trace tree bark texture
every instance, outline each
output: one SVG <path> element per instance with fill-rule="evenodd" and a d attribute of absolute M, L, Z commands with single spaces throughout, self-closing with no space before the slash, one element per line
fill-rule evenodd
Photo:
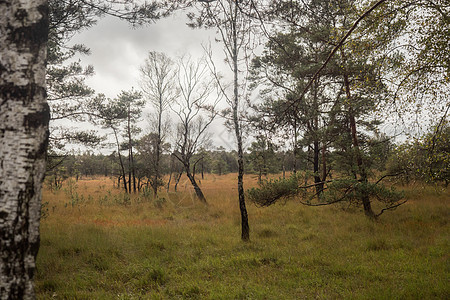
<path fill-rule="evenodd" d="M 316 189 L 316 194 L 318 198 L 320 198 L 323 190 L 323 183 L 322 185 L 320 184 L 322 181 L 319 174 L 319 170 L 320 162 L 319 158 L 320 152 L 320 147 L 319 142 L 320 141 L 316 140 L 313 143 L 313 161 L 314 181 Z"/>
<path fill-rule="evenodd" d="M 327 171 L 326 153 L 327 149 L 326 143 L 327 142 L 323 141 L 322 148 L 322 182 L 325 182 L 327 177 L 328 172 Z M 324 185 L 322 183 L 322 190 L 324 189 Z"/>
<path fill-rule="evenodd" d="M 120 164 L 121 168 L 125 192 L 128 193 L 128 190 L 126 176 L 125 170 L 122 158 L 120 151 L 120 144 L 118 138 L 117 132 L 115 128 L 113 127 L 112 127 L 114 134 L 116 142 L 118 154 Z M 120 176 L 119 178 L 119 185 L 120 183 Z"/>
<path fill-rule="evenodd" d="M 153 189 L 153 195 L 155 199 L 157 198 L 159 182 L 161 177 L 160 172 L 161 149 L 162 139 L 162 130 L 163 102 L 161 95 L 160 96 L 159 102 L 158 119 L 158 129 L 157 142 L 155 152 L 154 178 L 152 187 Z"/>
<path fill-rule="evenodd" d="M 297 170 L 297 154 L 298 138 L 297 127 L 297 123 L 294 117 L 294 139 L 293 156 L 293 173 L 296 174 Z"/>
<path fill-rule="evenodd" d="M 46 0 L 9 0 L 0 2 L 0 299 L 35 299 L 33 279 L 36 257 L 39 247 L 39 230 L 41 199 L 41 190 L 45 169 L 46 153 L 48 142 L 48 125 L 50 117 L 49 109 L 46 99 L 45 73 L 47 50 L 48 22 L 48 5 Z"/>
<path fill-rule="evenodd" d="M 205 197 L 201 189 L 197 183 L 193 174 L 188 169 L 188 167 L 186 167 L 186 173 L 193 187 L 197 197 L 201 202 L 206 204 L 207 202 Z"/>
<path fill-rule="evenodd" d="M 238 57 L 237 34 L 237 26 L 236 22 L 238 9 L 236 4 L 234 10 L 234 16 L 232 24 L 233 42 L 233 53 L 232 57 L 233 61 L 234 83 L 234 93 L 233 116 L 233 120 L 236 138 L 237 139 L 238 161 L 238 191 L 239 205 L 241 216 L 241 239 L 244 241 L 250 241 L 250 232 L 248 220 L 248 214 L 246 209 L 244 188 L 243 183 L 244 167 L 243 152 L 242 137 L 238 115 L 239 105 L 239 93 L 238 72 L 239 74 L 238 65 Z"/>
<path fill-rule="evenodd" d="M 128 190 L 131 195 L 132 189 L 132 185 L 131 187 L 132 181 L 132 151 L 131 146 L 132 148 L 131 141 L 131 130 L 130 117 L 131 119 L 130 112 L 130 103 L 128 103 L 127 116 L 127 125 L 128 143 Z"/>
<path fill-rule="evenodd" d="M 346 95 L 349 102 L 349 110 L 348 114 L 351 131 L 352 140 L 354 149 L 355 150 L 356 160 L 360 177 L 359 181 L 363 183 L 368 183 L 368 176 L 363 162 L 357 134 L 356 122 L 354 114 L 353 109 L 350 104 L 351 99 L 350 86 L 349 79 L 347 73 L 344 76 L 344 82 L 346 90 Z M 363 193 L 361 201 L 362 201 L 365 214 L 371 218 L 375 217 L 375 214 L 372 209 L 370 199 L 367 193 Z"/>
<path fill-rule="evenodd" d="M 177 187 L 180 181 L 181 177 L 183 173 L 183 171 L 180 171 L 177 176 L 176 179 L 174 187 L 174 191 L 177 192 Z"/>

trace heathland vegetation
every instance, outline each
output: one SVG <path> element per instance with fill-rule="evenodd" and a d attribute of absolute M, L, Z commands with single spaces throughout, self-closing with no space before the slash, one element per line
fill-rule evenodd
<path fill-rule="evenodd" d="M 450 51 L 450 4 L 443 0 L 305 0 L 299 1 L 207 0 L 145 1 L 123 0 L 37 0 L 29 1 L 0 1 L 0 104 L 0 299 L 35 299 L 35 286 L 39 298 L 87 299 L 198 298 L 226 299 L 375 298 L 449 299 L 449 267 L 448 186 L 450 178 Z M 185 13 L 188 26 L 216 32 L 215 39 L 221 50 L 203 44 L 203 55 L 185 54 L 175 58 L 149 48 L 139 67 L 138 85 L 109 98 L 88 86 L 86 79 L 94 74 L 93 67 L 85 67 L 76 57 L 91 52 L 85 45 L 69 43 L 74 35 L 93 26 L 103 15 L 117 18 L 139 26 L 176 13 Z M 214 144 L 212 125 L 218 120 L 216 131 L 233 133 L 226 150 Z M 69 144 L 81 145 L 78 152 L 70 150 Z"/>
<path fill-rule="evenodd" d="M 118 188 L 114 178 L 85 176 L 77 181 L 75 177 L 67 178 L 59 189 L 45 188 L 43 218 L 41 224 L 41 246 L 37 261 L 36 287 L 38 299 L 318 299 L 342 298 L 361 299 L 447 299 L 450 294 L 448 282 L 449 272 L 449 190 L 441 187 L 415 183 L 402 188 L 408 202 L 375 221 L 365 217 L 360 208 L 343 203 L 322 207 L 306 207 L 294 197 L 265 208 L 259 208 L 251 203 L 248 207 L 251 235 L 250 243 L 242 242 L 239 236 L 240 222 L 235 173 L 224 175 L 205 173 L 200 185 L 208 201 L 207 205 L 198 201 L 187 177 L 182 176 L 176 193 L 172 181 L 169 192 L 162 190 L 156 200 L 151 190 L 131 195 Z M 258 176 L 245 175 L 246 188 L 258 187 Z"/>
<path fill-rule="evenodd" d="M 427 1 L 229 1 L 179 1 L 172 2 L 171 10 L 188 8 L 189 26 L 217 30 L 217 40 L 223 46 L 231 80 L 219 72 L 211 48 L 204 45 L 205 56 L 198 61 L 188 55 L 175 59 L 151 50 L 141 66 L 140 91 L 123 92 L 113 99 L 91 92 L 78 105 L 87 109 L 74 115 L 101 127 L 113 136 L 113 150 L 106 155 L 97 150 L 69 154 L 55 141 L 77 139 L 97 146 L 102 141 L 89 133 L 51 139 L 44 202 L 41 251 L 38 260 L 37 289 L 38 297 L 143 299 L 205 298 L 216 299 L 299 299 L 305 298 L 408 299 L 449 298 L 448 227 L 450 140 L 448 89 L 448 33 L 448 5 L 440 2 L 433 6 Z M 208 127 L 218 117 L 235 137 L 234 150 L 214 147 Z M 141 110 L 148 105 L 153 113 L 144 117 Z M 145 120 L 150 125 L 144 129 L 140 125 Z"/>

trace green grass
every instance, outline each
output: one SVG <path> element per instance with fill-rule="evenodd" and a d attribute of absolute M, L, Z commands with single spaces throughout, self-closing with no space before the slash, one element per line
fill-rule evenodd
<path fill-rule="evenodd" d="M 438 193 L 430 188 L 407 192 L 410 201 L 393 212 L 384 213 L 379 221 L 369 221 L 360 210 L 345 211 L 335 206 L 315 208 L 301 206 L 293 200 L 266 208 L 249 207 L 251 243 L 240 242 L 240 223 L 236 196 L 219 189 L 227 186 L 204 180 L 203 184 L 210 204 L 206 207 L 187 197 L 183 203 L 183 191 L 161 209 L 148 202 L 133 202 L 129 205 L 113 204 L 105 206 L 93 201 L 74 207 L 64 207 L 64 194 L 49 196 L 49 215 L 41 224 L 41 246 L 37 263 L 36 286 L 38 299 L 312 299 L 450 299 L 449 225 L 448 190 Z M 86 193 L 96 193 L 85 188 Z"/>

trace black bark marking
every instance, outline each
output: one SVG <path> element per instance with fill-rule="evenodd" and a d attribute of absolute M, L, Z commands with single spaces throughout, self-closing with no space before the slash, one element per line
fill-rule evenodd
<path fill-rule="evenodd" d="M 21 178 L 19 184 L 26 184 L 20 190 L 16 200 L 12 198 L 7 212 L 0 215 L 5 219 L 0 224 L 0 257 L 2 268 L 0 276 L 2 281 L 1 299 L 12 299 L 35 298 L 32 280 L 34 276 L 36 256 L 39 248 L 38 232 L 34 232 L 39 227 L 39 211 L 30 211 L 39 208 L 38 204 L 34 201 L 40 201 L 35 184 L 36 179 L 43 179 L 39 175 L 36 163 L 45 157 L 45 149 L 48 142 L 48 125 L 50 118 L 48 105 L 38 105 L 46 99 L 44 79 L 45 63 L 45 51 L 48 37 L 48 5 L 46 0 L 37 9 L 41 15 L 35 17 L 36 7 L 17 3 L 13 4 L 0 0 L 2 7 L 13 7 L 18 9 L 13 16 L 9 16 L 1 26 L 2 33 L 5 33 L 5 44 L 13 57 L 25 54 L 27 59 L 18 66 L 8 63 L 0 65 L 0 74 L 18 73 L 22 79 L 27 80 L 24 85 L 20 87 L 19 82 L 7 82 L 8 78 L 2 78 L 0 86 L 0 98 L 1 114 L 7 111 L 6 107 L 22 107 L 27 114 L 18 126 L 10 124 L 5 124 L 0 131 L 0 136 L 4 137 L 4 133 L 10 131 L 18 131 L 24 129 L 35 141 L 40 140 L 38 144 L 24 142 L 21 148 L 16 150 L 19 156 L 27 156 L 26 163 L 22 170 L 31 175 L 26 181 Z M 36 183 L 40 187 L 41 183 Z"/>
<path fill-rule="evenodd" d="M 38 7 L 38 10 L 41 14 L 41 19 L 36 23 L 34 23 L 30 26 L 23 26 L 16 28 L 9 26 L 9 40 L 20 48 L 29 50 L 34 51 L 36 49 L 40 49 L 42 44 L 47 42 L 47 35 L 43 35 L 48 31 L 48 8 L 44 5 Z M 19 9 L 15 15 L 22 24 L 25 23 L 25 19 L 28 17 L 28 13 L 23 9 Z"/>
<path fill-rule="evenodd" d="M 2 220 L 7 219 L 5 218 L 9 215 L 8 212 L 2 211 L 0 211 L 0 219 L 4 219 Z"/>
<path fill-rule="evenodd" d="M 31 129 L 36 129 L 43 126 L 47 126 L 49 122 L 50 118 L 50 112 L 48 104 L 45 104 L 43 108 L 40 111 L 26 115 L 24 119 L 24 128 Z"/>
<path fill-rule="evenodd" d="M 15 14 L 15 19 L 22 22 L 23 24 L 24 22 L 28 16 L 28 12 L 24 9 L 18 9 Z"/>

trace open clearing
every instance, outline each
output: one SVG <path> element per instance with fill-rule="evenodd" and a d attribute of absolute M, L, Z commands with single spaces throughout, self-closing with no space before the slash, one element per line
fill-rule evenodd
<path fill-rule="evenodd" d="M 359 209 L 346 209 L 342 206 L 304 207 L 293 199 L 267 208 L 258 208 L 248 202 L 251 243 L 243 243 L 240 239 L 240 223 L 235 174 L 219 176 L 207 174 L 201 185 L 209 204 L 205 206 L 197 201 L 187 181 L 182 178 L 177 193 L 160 192 L 163 199 L 155 201 L 147 194 L 134 195 L 129 198 L 113 187 L 112 181 L 107 177 L 65 182 L 62 189 L 56 192 L 44 191 L 45 210 L 49 213 L 41 222 L 41 246 L 37 263 L 36 287 L 38 299 L 318 299 L 349 298 L 356 299 L 450 299 L 449 220 L 449 189 L 415 186 L 406 188 L 408 202 L 394 211 L 384 213 L 377 222 L 369 221 Z M 246 188 L 256 185 L 256 177 L 246 176 Z"/>

